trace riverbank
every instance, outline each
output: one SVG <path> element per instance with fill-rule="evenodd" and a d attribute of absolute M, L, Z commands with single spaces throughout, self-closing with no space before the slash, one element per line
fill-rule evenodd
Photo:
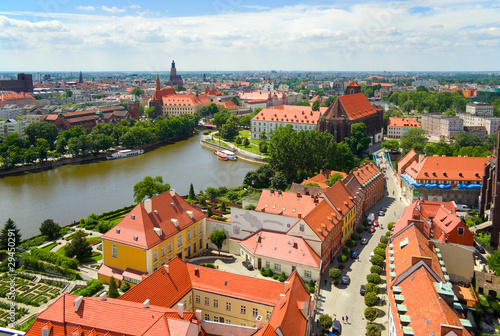
<path fill-rule="evenodd" d="M 56 168 L 66 165 L 75 165 L 92 163 L 107 160 L 107 156 L 111 153 L 105 152 L 107 153 L 100 153 L 96 155 L 92 155 L 83 157 L 65 158 L 61 158 L 34 164 L 20 166 L 7 170 L 0 170 L 0 178 L 9 176 L 13 176 L 44 171 Z M 181 136 L 172 138 L 167 140 L 159 141 L 147 144 L 136 149 L 144 149 L 145 152 L 149 152 L 161 147 L 178 142 L 178 141 L 185 140 L 199 133 L 194 133 L 188 136 Z"/>
<path fill-rule="evenodd" d="M 201 138 L 200 142 L 201 146 L 206 148 L 222 150 L 229 150 L 227 149 L 234 151 L 237 155 L 238 159 L 240 159 L 251 162 L 261 164 L 266 164 L 267 162 L 263 158 L 251 156 L 247 154 L 240 150 L 235 151 L 234 149 L 215 144 L 207 141 Z"/>

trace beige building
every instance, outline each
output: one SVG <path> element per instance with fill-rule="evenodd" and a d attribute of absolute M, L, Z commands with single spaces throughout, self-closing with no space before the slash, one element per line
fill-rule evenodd
<path fill-rule="evenodd" d="M 29 122 L 23 120 L 7 119 L 9 120 L 0 121 L 0 138 L 4 138 L 8 135 L 17 132 L 21 138 L 25 139 L 25 127 L 29 125 Z"/>
<path fill-rule="evenodd" d="M 36 115 L 23 115 L 22 117 L 24 121 L 26 121 L 31 124 L 34 123 L 43 122 L 46 116 L 42 115 L 38 115 L 34 114 Z"/>
<path fill-rule="evenodd" d="M 500 118 L 491 116 L 475 115 L 467 113 L 462 113 L 457 115 L 463 120 L 464 126 L 471 126 L 478 127 L 482 126 L 485 127 L 488 134 L 496 134 L 500 126 Z"/>
<path fill-rule="evenodd" d="M 490 104 L 483 104 L 475 102 L 476 103 L 470 103 L 466 104 L 466 109 L 465 113 L 480 116 L 488 116 L 492 117 L 494 114 L 494 106 Z"/>
<path fill-rule="evenodd" d="M 211 101 L 204 95 L 186 94 L 181 95 L 169 95 L 162 98 L 163 105 L 162 106 L 162 115 L 165 116 L 173 115 L 177 116 L 183 114 L 194 114 L 199 112 L 203 106 L 208 105 Z"/>
<path fill-rule="evenodd" d="M 421 125 L 422 129 L 429 133 L 431 135 L 442 136 L 448 139 L 455 138 L 458 132 L 463 130 L 464 122 L 461 118 L 454 116 L 449 116 L 441 114 L 422 114 Z"/>

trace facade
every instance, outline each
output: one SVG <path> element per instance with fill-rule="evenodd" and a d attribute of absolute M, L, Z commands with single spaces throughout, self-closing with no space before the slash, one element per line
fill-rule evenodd
<path fill-rule="evenodd" d="M 265 132 L 268 139 L 270 138 L 270 133 L 276 129 L 283 126 L 291 125 L 295 131 L 306 130 L 316 130 L 321 113 L 326 111 L 326 108 L 320 108 L 320 111 L 312 111 L 312 107 L 308 106 L 280 105 L 273 108 L 266 108 L 262 110 L 255 116 L 251 119 L 251 139 L 259 139 L 261 132 Z"/>
<path fill-rule="evenodd" d="M 37 104 L 36 99 L 31 95 L 27 93 L 23 92 L 19 93 L 12 91 L 0 91 L 0 107 L 10 104 L 22 107 L 26 105 L 32 105 Z"/>
<path fill-rule="evenodd" d="M 459 117 L 455 116 L 449 116 L 441 114 L 423 114 L 421 120 L 421 128 L 427 132 L 431 135 L 440 136 L 449 139 L 455 138 L 458 132 L 463 130 L 464 120 Z"/>
<path fill-rule="evenodd" d="M 465 113 L 474 115 L 479 116 L 487 116 L 492 117 L 494 114 L 494 106 L 490 104 L 479 103 L 475 102 L 477 103 L 467 103 Z"/>
<path fill-rule="evenodd" d="M 372 162 L 367 162 L 362 166 L 358 169 L 353 172 L 352 173 L 362 187 L 360 191 L 363 195 L 362 210 L 366 215 L 374 205 L 383 198 L 385 191 L 385 179 L 380 169 Z"/>
<path fill-rule="evenodd" d="M 342 226 L 341 233 L 342 233 L 339 247 L 347 241 L 354 232 L 354 230 L 359 223 L 356 223 L 357 203 L 352 195 L 350 195 L 348 191 L 342 182 L 343 181 L 337 181 L 333 186 L 327 189 L 323 195 L 327 203 L 334 209 L 337 214 L 339 222 Z M 336 251 L 335 248 L 332 248 L 333 256 Z"/>
<path fill-rule="evenodd" d="M 234 115 L 237 114 L 238 114 L 239 108 L 239 106 L 235 104 L 231 101 L 227 101 L 225 102 L 218 102 L 216 103 L 217 105 L 227 109 L 229 113 Z"/>
<path fill-rule="evenodd" d="M 162 105 L 161 110 L 163 116 L 168 116 L 173 115 L 178 116 L 184 114 L 195 114 L 199 112 L 203 106 L 207 105 L 211 102 L 207 97 L 203 95 L 193 94 L 176 94 L 162 97 Z"/>
<path fill-rule="evenodd" d="M 204 249 L 205 233 L 205 214 L 193 207 L 172 190 L 139 203 L 121 222 L 102 236 L 103 244 L 103 263 L 98 273 L 99 279 L 107 283 L 112 276 L 120 282 L 125 281 L 131 284 L 135 284 L 142 280 L 143 276 L 151 274 L 162 265 L 176 256 L 182 259 L 195 256 Z"/>
<path fill-rule="evenodd" d="M 410 202 L 417 200 L 444 201 L 444 202 L 453 201 L 459 204 L 466 204 L 472 207 L 477 207 L 481 186 L 484 168 L 488 161 L 488 158 L 474 157 L 448 157 L 435 155 L 431 157 L 419 156 L 413 152 L 409 152 L 402 160 L 404 170 L 398 166 L 400 177 L 400 183 L 402 190 L 402 195 Z"/>
<path fill-rule="evenodd" d="M 0 119 L 14 119 L 23 115 L 23 109 L 15 105 L 9 105 L 11 104 L 0 107 Z"/>
<path fill-rule="evenodd" d="M 29 124 L 29 122 L 23 120 L 7 119 L 8 120 L 4 120 L 0 121 L 0 138 L 4 139 L 4 138 L 10 134 L 17 132 L 22 139 L 24 139 L 26 135 L 25 133 L 25 129 Z"/>
<path fill-rule="evenodd" d="M 187 264 L 179 258 L 175 258 L 120 297 L 119 301 L 143 303 L 147 299 L 152 305 L 170 308 L 183 304 L 184 309 L 188 311 L 200 311 L 203 329 L 210 335 L 270 335 L 262 332 L 268 328 L 287 330 L 288 335 L 309 335 L 314 308 L 314 301 L 305 286 L 295 271 L 285 283 L 245 276 L 213 269 L 196 265 Z"/>
<path fill-rule="evenodd" d="M 24 121 L 26 121 L 30 124 L 44 121 L 46 117 L 45 115 L 31 114 L 29 115 L 23 115 L 22 117 Z"/>
<path fill-rule="evenodd" d="M 172 60 L 170 75 L 169 80 L 167 83 L 167 85 L 172 86 L 179 85 L 183 85 L 183 81 L 181 76 L 176 74 L 176 69 L 174 60 Z"/>
<path fill-rule="evenodd" d="M 420 129 L 421 127 L 416 119 L 412 118 L 400 118 L 390 117 L 389 120 L 387 130 L 387 137 L 392 138 L 400 138 L 404 133 L 410 129 Z"/>
<path fill-rule="evenodd" d="M 124 119 L 131 119 L 130 113 L 123 106 L 119 105 L 120 106 L 100 107 L 102 108 L 71 112 L 61 113 L 53 113 L 46 116 L 45 121 L 54 124 L 61 132 L 72 128 L 76 126 L 82 126 L 90 132 L 96 124 L 103 122 L 109 123 L 113 122 L 114 123 L 118 122 Z"/>
<path fill-rule="evenodd" d="M 351 82 L 346 89 L 345 95 L 338 97 L 335 101 L 321 116 L 318 125 L 318 130 L 330 133 L 334 136 L 337 142 L 343 141 L 345 137 L 349 137 L 350 133 L 351 125 L 357 123 L 364 123 L 367 128 L 367 132 L 371 139 L 371 144 L 381 142 L 383 137 L 383 109 L 379 106 L 373 106 L 361 91 L 360 86 L 355 82 Z"/>
<path fill-rule="evenodd" d="M 124 335 L 137 336 L 148 335 L 181 336 L 200 336 L 205 335 L 199 314 L 185 311 L 181 308 L 168 308 L 150 305 L 148 301 L 139 303 L 107 298 L 105 292 L 99 297 L 78 297 L 68 294 L 64 294 L 48 307 L 39 313 L 34 323 L 24 335 L 29 336 L 36 336 L 45 335 L 49 336 L 84 335 Z"/>
<path fill-rule="evenodd" d="M 464 126 L 464 132 L 467 134 L 472 135 L 472 134 L 477 136 L 478 138 L 483 139 L 488 133 L 485 127 L 483 126 Z"/>
<path fill-rule="evenodd" d="M 496 134 L 500 128 L 500 118 L 491 116 L 475 115 L 467 113 L 462 113 L 457 115 L 463 120 L 464 128 L 465 131 L 465 127 L 484 127 L 487 134 Z"/>
<path fill-rule="evenodd" d="M 0 80 L 0 91 L 13 91 L 19 93 L 23 92 L 28 93 L 33 92 L 33 84 L 32 75 L 30 74 L 19 73 L 17 76 L 17 80 Z"/>

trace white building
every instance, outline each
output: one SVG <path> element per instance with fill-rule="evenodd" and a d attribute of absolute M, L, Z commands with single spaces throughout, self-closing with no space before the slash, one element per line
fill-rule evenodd
<path fill-rule="evenodd" d="M 486 116 L 493 117 L 494 113 L 494 106 L 490 104 L 485 104 L 474 102 L 476 103 L 470 103 L 466 104 L 466 113 L 478 116 Z"/>
<path fill-rule="evenodd" d="M 0 108 L 0 119 L 14 119 L 19 116 L 22 116 L 23 110 L 22 108 L 16 105 L 10 104 L 9 104 Z"/>
<path fill-rule="evenodd" d="M 407 131 L 411 129 L 420 129 L 421 127 L 417 120 L 413 118 L 400 118 L 390 117 L 389 120 L 387 130 L 387 137 L 392 138 L 400 138 Z"/>
<path fill-rule="evenodd" d="M 463 131 L 464 121 L 460 118 L 456 116 L 449 116 L 441 114 L 423 114 L 421 121 L 421 128 L 427 132 L 432 135 L 439 136 L 443 136 L 448 139 L 456 137 L 456 136 L 459 131 Z"/>
<path fill-rule="evenodd" d="M 4 138 L 8 135 L 17 132 L 21 138 L 25 139 L 25 127 L 29 125 L 29 122 L 22 120 L 19 121 L 14 119 L 10 119 L 6 120 L 0 121 L 0 138 Z"/>
<path fill-rule="evenodd" d="M 463 120 L 463 126 L 484 126 L 486 129 L 488 134 L 496 134 L 500 126 L 500 117 L 491 117 L 469 114 L 471 113 L 462 113 L 457 115 L 459 117 Z"/>

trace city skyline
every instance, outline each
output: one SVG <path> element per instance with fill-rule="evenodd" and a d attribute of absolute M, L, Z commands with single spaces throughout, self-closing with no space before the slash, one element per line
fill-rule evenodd
<path fill-rule="evenodd" d="M 428 1 L 425 7 L 406 1 L 385 2 L 379 1 L 363 1 L 353 5 L 340 1 L 276 1 L 272 2 L 235 0 L 193 1 L 181 4 L 144 1 L 139 3 L 106 1 L 31 1 L 4 3 L 0 12 L 0 57 L 3 61 L 0 72 L 16 71 L 36 72 L 51 71 L 169 71 L 171 59 L 176 59 L 178 71 L 257 71 L 262 70 L 307 71 L 495 71 L 495 55 L 500 49 L 499 43 L 500 35 L 499 4 L 492 1 L 458 1 L 440 0 Z"/>

